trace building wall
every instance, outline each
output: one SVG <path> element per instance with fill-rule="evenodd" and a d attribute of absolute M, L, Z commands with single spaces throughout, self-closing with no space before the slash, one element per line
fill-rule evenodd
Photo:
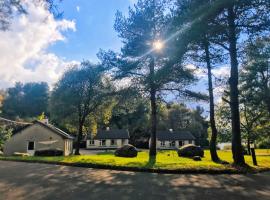
<path fill-rule="evenodd" d="M 33 150 L 50 149 L 59 149 L 63 150 L 65 155 L 67 155 L 71 152 L 65 152 L 65 142 L 63 138 L 52 131 L 38 124 L 35 124 L 25 129 L 11 137 L 10 140 L 7 141 L 4 146 L 4 154 L 8 156 L 12 155 L 15 152 L 27 153 L 28 143 L 28 141 L 34 141 L 35 143 L 35 149 Z M 38 142 L 46 141 L 50 141 L 50 140 L 54 141 L 54 140 L 58 141 L 52 144 L 42 144 Z M 69 145 L 72 145 L 72 141 L 69 140 Z M 72 152 L 72 147 L 70 151 Z"/>
<path fill-rule="evenodd" d="M 179 146 L 179 141 L 177 141 L 179 140 L 175 141 L 175 145 L 174 147 L 170 146 L 170 141 L 165 141 L 164 140 L 165 144 L 164 146 L 161 146 L 161 142 L 163 142 L 158 140 L 157 141 L 156 145 L 157 149 L 169 149 L 178 148 L 182 146 Z M 185 145 L 189 144 L 190 141 L 188 140 L 184 140 L 183 139 L 182 144 Z M 193 140 L 192 139 L 191 144 L 195 144 L 195 141 Z M 149 141 L 149 147 L 150 145 L 150 139 Z"/>
<path fill-rule="evenodd" d="M 119 139 L 115 139 L 115 145 L 111 145 L 111 139 L 106 139 L 105 142 L 105 146 L 101 146 L 100 144 L 100 140 L 94 140 L 94 144 L 92 145 L 90 145 L 90 140 L 87 140 L 86 143 L 86 148 L 89 149 L 105 148 L 118 148 L 123 146 L 124 145 L 128 144 L 128 139 L 123 139 L 125 140 Z"/>
<path fill-rule="evenodd" d="M 73 140 L 69 139 L 65 139 L 64 142 L 65 142 L 65 146 L 64 155 L 67 156 L 73 154 Z"/>

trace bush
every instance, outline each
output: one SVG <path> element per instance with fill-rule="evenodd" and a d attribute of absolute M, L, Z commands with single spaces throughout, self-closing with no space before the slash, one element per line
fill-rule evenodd
<path fill-rule="evenodd" d="M 178 156 L 187 157 L 188 157 L 192 158 L 196 156 L 203 157 L 204 157 L 204 152 L 202 148 L 198 146 L 192 145 L 194 144 L 190 144 L 188 145 L 182 146 L 178 151 Z"/>
<path fill-rule="evenodd" d="M 268 141 L 262 141 L 258 142 L 257 148 L 258 147 L 260 149 L 270 149 L 270 142 Z"/>
<path fill-rule="evenodd" d="M 114 156 L 121 157 L 136 157 L 138 153 L 138 149 L 137 151 L 136 147 L 133 146 L 129 144 L 130 145 L 125 145 L 117 149 L 116 150 L 114 154 L 116 155 Z"/>
<path fill-rule="evenodd" d="M 38 156 L 63 156 L 63 151 L 58 149 L 45 149 L 43 150 L 39 150 L 35 151 L 35 154 L 33 155 Z"/>

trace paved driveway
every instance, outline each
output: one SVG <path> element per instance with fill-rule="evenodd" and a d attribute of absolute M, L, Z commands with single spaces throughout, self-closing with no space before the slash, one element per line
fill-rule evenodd
<path fill-rule="evenodd" d="M 91 169 L 43 164 L 35 164 L 15 162 L 0 161 L 0 200 L 35 200 L 46 199 L 51 200 L 62 199 L 66 200 L 87 199 L 97 199 L 101 200 L 110 199 L 132 199 L 136 200 L 143 199 L 143 200 L 150 199 L 173 199 L 190 200 L 194 199 L 199 200 L 209 199 L 228 200 L 240 199 L 247 200 L 270 200 L 270 173 L 265 173 L 253 175 L 181 175 L 141 173 Z"/>

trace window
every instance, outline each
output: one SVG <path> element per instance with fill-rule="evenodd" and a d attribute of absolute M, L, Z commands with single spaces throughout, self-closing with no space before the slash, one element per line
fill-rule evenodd
<path fill-rule="evenodd" d="M 111 146 L 115 146 L 116 144 L 116 142 L 113 138 L 111 141 Z"/>
<path fill-rule="evenodd" d="M 126 144 L 125 139 L 122 139 L 122 145 L 125 145 Z"/>
<path fill-rule="evenodd" d="M 183 141 L 179 141 L 179 146 L 183 146 Z"/>
<path fill-rule="evenodd" d="M 100 146 L 106 146 L 106 140 L 100 140 Z"/>
<path fill-rule="evenodd" d="M 28 150 L 34 150 L 35 145 L 33 141 L 28 141 Z"/>
<path fill-rule="evenodd" d="M 170 141 L 170 147 L 175 147 L 175 141 Z"/>
<path fill-rule="evenodd" d="M 161 147 L 164 147 L 165 145 L 165 141 L 161 141 L 160 144 Z"/>
<path fill-rule="evenodd" d="M 193 140 L 189 140 L 189 144 L 193 144 Z"/>
<path fill-rule="evenodd" d="M 94 140 L 89 140 L 89 146 L 93 146 L 94 144 Z"/>

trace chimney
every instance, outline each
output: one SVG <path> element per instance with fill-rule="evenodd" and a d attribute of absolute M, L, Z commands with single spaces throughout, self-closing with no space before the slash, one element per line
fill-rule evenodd
<path fill-rule="evenodd" d="M 45 118 L 41 120 L 40 121 L 45 124 L 49 124 L 49 119 L 47 118 Z"/>
<path fill-rule="evenodd" d="M 173 130 L 173 129 L 169 129 L 169 130 L 172 134 Z"/>
<path fill-rule="evenodd" d="M 109 131 L 111 129 L 108 127 L 106 127 L 106 131 Z"/>

